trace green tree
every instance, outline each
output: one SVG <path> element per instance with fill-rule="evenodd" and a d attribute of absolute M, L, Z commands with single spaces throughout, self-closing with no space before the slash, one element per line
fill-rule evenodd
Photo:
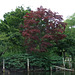
<path fill-rule="evenodd" d="M 74 25 L 75 27 L 75 12 L 73 15 L 68 17 L 65 21 L 66 23 L 67 21 L 68 26 L 72 28 L 73 28 Z"/>
<path fill-rule="evenodd" d="M 60 49 L 60 53 L 58 50 L 58 54 L 61 55 L 62 55 L 63 52 L 64 58 L 66 56 L 70 56 L 71 54 L 73 62 L 74 60 L 75 56 L 74 58 L 75 54 L 75 34 L 74 36 L 75 32 L 75 27 L 74 29 L 75 23 L 75 14 L 73 14 L 73 15 L 66 19 L 65 21 L 67 24 L 65 31 L 65 33 L 64 34 L 68 36 L 63 40 L 59 41 L 58 46 L 57 44 L 59 51 Z"/>
<path fill-rule="evenodd" d="M 75 34 L 74 36 L 75 32 L 75 12 L 73 15 L 68 18 L 65 22 L 68 24 L 66 29 L 65 34 L 67 34 L 67 42 L 69 45 L 69 47 L 67 49 L 68 52 L 72 57 L 73 60 L 75 57 L 74 58 L 75 54 Z"/>
<path fill-rule="evenodd" d="M 15 9 L 15 11 L 12 11 L 4 14 L 4 20 L 0 20 L 0 33 L 2 34 L 0 36 L 4 38 L 0 38 L 0 40 L 2 40 L 3 43 L 5 41 L 5 44 L 7 40 L 9 44 L 8 46 L 9 46 L 9 49 L 10 51 L 7 52 L 10 54 L 14 52 L 15 53 L 15 52 L 22 52 L 24 50 L 24 47 L 23 48 L 22 41 L 23 41 L 23 38 L 19 32 L 19 25 L 23 22 L 23 17 L 27 12 L 30 12 L 30 8 L 27 8 L 27 10 L 24 10 L 24 8 L 22 6 L 21 7 L 18 7 Z M 2 39 L 3 39 L 3 40 Z"/>

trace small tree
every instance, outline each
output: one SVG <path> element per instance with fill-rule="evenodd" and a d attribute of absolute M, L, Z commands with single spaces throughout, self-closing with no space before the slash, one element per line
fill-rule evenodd
<path fill-rule="evenodd" d="M 42 7 L 42 6 L 39 8 L 37 8 L 37 11 L 30 11 L 30 13 L 27 13 L 24 17 L 24 24 L 20 25 L 21 29 L 22 28 L 21 32 L 23 37 L 25 37 L 25 39 L 24 43 L 26 47 L 28 52 L 33 51 L 38 51 L 42 52 L 47 51 L 47 47 L 50 46 L 55 45 L 53 44 L 57 43 L 57 41 L 62 39 L 66 37 L 63 33 L 63 32 L 65 29 L 66 23 L 62 22 L 63 19 L 61 15 L 57 15 L 59 14 L 55 12 L 53 12 L 50 10 Z"/>

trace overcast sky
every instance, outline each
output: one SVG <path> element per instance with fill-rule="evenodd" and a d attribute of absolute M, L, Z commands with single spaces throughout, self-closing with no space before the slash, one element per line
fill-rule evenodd
<path fill-rule="evenodd" d="M 34 10 L 38 7 L 43 6 L 45 8 L 51 9 L 53 11 L 57 12 L 61 15 L 63 15 L 63 18 L 66 19 L 66 17 L 72 15 L 74 12 L 75 14 L 75 0 L 1 0 L 0 3 L 0 19 L 3 19 L 3 14 L 8 13 L 6 12 L 11 12 L 11 11 L 16 9 L 17 6 L 24 6 L 24 8 L 29 7 L 33 10 Z"/>

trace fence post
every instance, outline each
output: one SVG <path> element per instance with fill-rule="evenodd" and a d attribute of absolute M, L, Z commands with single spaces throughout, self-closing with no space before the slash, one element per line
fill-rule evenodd
<path fill-rule="evenodd" d="M 5 59 L 3 59 L 3 72 L 5 72 Z"/>
<path fill-rule="evenodd" d="M 27 70 L 29 73 L 29 59 L 27 57 Z"/>
<path fill-rule="evenodd" d="M 65 61 L 63 56 L 63 65 L 65 68 Z"/>

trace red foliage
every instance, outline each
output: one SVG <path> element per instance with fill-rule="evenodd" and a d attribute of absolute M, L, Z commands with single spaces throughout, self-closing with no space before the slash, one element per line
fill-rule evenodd
<path fill-rule="evenodd" d="M 42 51 L 40 52 L 48 51 L 46 50 L 48 46 L 52 46 L 54 44 L 51 44 L 52 40 L 53 42 L 57 42 L 57 41 L 62 39 L 66 37 L 63 33 L 65 29 L 66 23 L 62 22 L 63 18 L 62 19 L 62 15 L 58 15 L 58 13 L 54 12 L 52 12 L 52 11 L 42 7 L 41 5 L 41 7 L 36 10 L 38 11 L 31 11 L 31 12 L 26 14 L 24 17 L 24 24 L 20 26 L 23 30 L 20 32 L 22 32 L 22 36 L 26 37 L 25 38 L 25 46 L 27 46 L 28 50 L 33 51 Z"/>

